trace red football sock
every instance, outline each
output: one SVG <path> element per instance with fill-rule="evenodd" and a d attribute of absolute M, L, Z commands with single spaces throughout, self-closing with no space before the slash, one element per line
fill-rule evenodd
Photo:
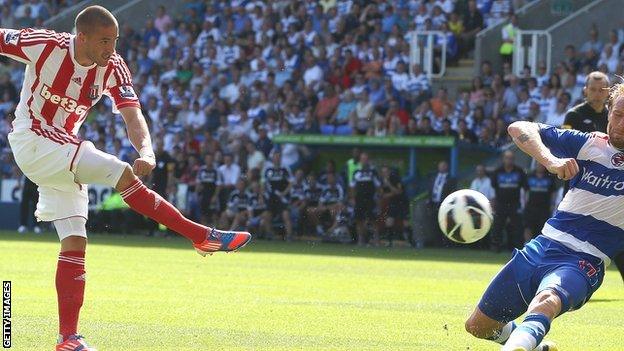
<path fill-rule="evenodd" d="M 77 328 L 80 309 L 83 303 L 86 277 L 85 268 L 85 251 L 66 251 L 59 254 L 56 276 L 56 287 L 58 300 L 59 318 L 59 334 L 61 334 L 64 340 L 69 336 L 77 333 Z"/>
<path fill-rule="evenodd" d="M 152 219 L 196 243 L 200 243 L 206 239 L 207 232 L 208 228 L 192 221 L 183 216 L 175 207 L 164 199 L 158 194 L 145 186 L 138 178 L 128 188 L 120 193 L 125 202 L 135 211 Z"/>

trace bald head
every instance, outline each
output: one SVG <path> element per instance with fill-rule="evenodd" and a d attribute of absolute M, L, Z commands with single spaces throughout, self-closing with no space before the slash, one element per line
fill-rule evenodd
<path fill-rule="evenodd" d="M 77 33 L 82 33 L 89 34 L 97 27 L 110 27 L 112 26 L 119 27 L 116 19 L 111 12 L 102 6 L 94 5 L 95 6 L 90 6 L 81 11 L 77 16 L 75 20 L 75 26 Z"/>

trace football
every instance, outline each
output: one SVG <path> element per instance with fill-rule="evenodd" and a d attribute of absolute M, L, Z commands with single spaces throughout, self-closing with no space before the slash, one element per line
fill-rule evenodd
<path fill-rule="evenodd" d="M 476 242 L 484 237 L 488 232 L 492 223 L 492 211 L 490 203 L 486 196 L 479 192 L 468 189 L 462 189 L 448 195 L 443 201 L 440 206 L 438 214 L 438 222 L 442 232 L 446 237 L 455 242 L 465 244 Z"/>

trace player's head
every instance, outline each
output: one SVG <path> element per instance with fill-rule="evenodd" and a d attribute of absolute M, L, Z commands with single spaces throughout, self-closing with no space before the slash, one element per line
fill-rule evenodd
<path fill-rule="evenodd" d="M 514 154 L 511 150 L 507 150 L 503 153 L 502 158 L 502 162 L 505 167 L 510 167 L 514 165 L 514 161 L 515 159 Z"/>
<path fill-rule="evenodd" d="M 244 177 L 239 177 L 239 178 L 236 183 L 236 189 L 240 191 L 238 192 L 244 192 L 246 188 L 246 181 Z"/>
<path fill-rule="evenodd" d="M 610 143 L 615 147 L 619 149 L 624 149 L 624 83 L 614 85 L 610 90 L 609 109 L 607 131 Z"/>
<path fill-rule="evenodd" d="M 118 36 L 118 24 L 116 19 L 108 10 L 100 6 L 89 6 L 79 13 L 75 20 L 75 26 L 77 35 L 76 39 L 86 57 L 100 66 L 107 66 L 110 57 L 115 51 L 115 47 Z"/>
<path fill-rule="evenodd" d="M 447 173 L 449 169 L 449 165 L 447 161 L 443 160 L 441 161 L 439 161 L 437 167 L 439 173 Z"/>
<path fill-rule="evenodd" d="M 281 153 L 279 150 L 275 149 L 272 153 L 272 161 L 275 167 L 280 167 L 281 163 Z"/>
<path fill-rule="evenodd" d="M 609 78 L 603 72 L 595 71 L 588 74 L 585 81 L 585 85 L 583 89 L 583 92 L 588 103 L 597 105 L 606 103 L 609 96 Z"/>
<path fill-rule="evenodd" d="M 212 154 L 211 153 L 207 153 L 204 157 L 204 164 L 210 168 L 212 168 L 214 165 L 214 158 Z"/>
<path fill-rule="evenodd" d="M 252 182 L 250 186 L 251 190 L 254 194 L 260 194 L 262 190 L 259 182 L 255 181 L 253 182 Z"/>
<path fill-rule="evenodd" d="M 369 157 L 368 153 L 364 152 L 363 151 L 360 155 L 360 162 L 362 166 L 368 166 L 369 164 Z"/>
<path fill-rule="evenodd" d="M 484 165 L 480 164 L 478 165 L 477 165 L 475 170 L 478 177 L 484 177 L 486 174 Z"/>
<path fill-rule="evenodd" d="M 390 176 L 390 171 L 389 167 L 384 165 L 381 169 L 381 176 L 384 178 L 386 178 Z"/>

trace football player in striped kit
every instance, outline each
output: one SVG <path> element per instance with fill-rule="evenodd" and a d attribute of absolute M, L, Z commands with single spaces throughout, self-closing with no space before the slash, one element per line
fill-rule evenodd
<path fill-rule="evenodd" d="M 524 121 L 511 123 L 508 130 L 514 141 L 520 148 L 560 179 L 570 180 L 570 189 L 565 195 L 554 214 L 541 229 L 541 234 L 527 243 L 523 249 L 515 251 L 513 257 L 491 282 L 478 305 L 466 323 L 466 330 L 480 338 L 490 339 L 503 345 L 502 351 L 556 350 L 556 345 L 541 342 L 549 330 L 553 319 L 564 313 L 581 308 L 601 285 L 606 269 L 613 259 L 624 251 L 624 84 L 616 84 L 611 91 L 610 104 L 606 134 L 599 132 L 587 133 Z M 516 325 L 514 320 L 528 311 L 521 324 Z"/>
<path fill-rule="evenodd" d="M 177 209 L 156 193 L 146 187 L 138 177 L 148 175 L 154 168 L 156 162 L 148 128 L 140 109 L 139 99 L 133 89 L 131 74 L 124 61 L 115 51 L 119 31 L 117 20 L 108 10 L 99 6 L 89 6 L 79 13 L 75 19 L 76 34 L 60 33 L 48 30 L 31 29 L 13 30 L 0 27 L 0 54 L 25 64 L 25 76 L 9 142 L 17 164 L 24 174 L 38 186 L 39 198 L 35 214 L 38 220 L 53 222 L 61 243 L 56 274 L 56 284 L 59 312 L 59 340 L 55 350 L 93 350 L 77 332 L 79 313 L 84 298 L 85 276 L 86 224 L 88 209 L 87 184 L 102 184 L 114 187 L 132 209 L 164 225 L 191 240 L 197 252 L 203 256 L 216 251 L 233 251 L 245 245 L 251 238 L 250 233 L 221 231 L 189 221 Z M 112 99 L 114 112 L 121 113 L 127 128 L 128 137 L 140 155 L 132 166 L 111 155 L 96 149 L 92 142 L 79 139 L 76 135 L 88 112 L 104 95 Z"/>

